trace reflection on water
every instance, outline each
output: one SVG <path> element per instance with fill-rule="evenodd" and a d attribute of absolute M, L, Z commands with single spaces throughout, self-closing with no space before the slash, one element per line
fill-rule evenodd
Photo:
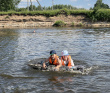
<path fill-rule="evenodd" d="M 109 80 L 110 74 L 110 56 L 109 58 L 110 52 L 110 28 L 57 28 L 39 28 L 37 29 L 0 29 L 0 93 L 54 93 L 58 92 L 67 93 L 108 93 L 110 92 L 110 87 L 109 89 L 110 83 L 110 78 Z M 49 57 L 49 51 L 53 49 L 55 49 L 58 55 L 61 56 L 61 51 L 65 49 L 69 51 L 69 53 L 72 57 L 73 60 L 76 65 L 82 65 L 86 67 L 97 67 L 99 68 L 93 70 L 87 75 L 76 75 L 68 73 L 47 72 L 37 71 L 28 67 L 27 65 L 29 61 L 38 61 L 38 59 L 46 58 Z M 35 31 L 34 33 L 32 32 Z"/>
<path fill-rule="evenodd" d="M 68 82 L 72 82 L 72 81 L 71 77 L 66 77 L 60 78 L 56 76 L 54 77 L 53 77 L 47 80 L 53 81 L 51 82 L 56 83 L 62 83 L 66 81 Z"/>

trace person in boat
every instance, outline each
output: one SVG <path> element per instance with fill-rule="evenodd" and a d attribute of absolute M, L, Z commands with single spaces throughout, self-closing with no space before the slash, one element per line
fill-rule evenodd
<path fill-rule="evenodd" d="M 74 63 L 70 55 L 69 55 L 67 50 L 64 50 L 63 49 L 61 58 L 62 66 L 68 66 L 68 68 L 72 68 L 74 65 Z"/>
<path fill-rule="evenodd" d="M 55 65 L 55 67 L 56 65 L 55 70 L 59 70 L 59 69 L 62 65 L 61 61 L 57 55 L 55 50 L 51 50 L 50 53 L 50 57 L 46 59 L 43 63 L 43 68 L 46 69 L 46 62 L 49 62 L 49 65 Z"/>

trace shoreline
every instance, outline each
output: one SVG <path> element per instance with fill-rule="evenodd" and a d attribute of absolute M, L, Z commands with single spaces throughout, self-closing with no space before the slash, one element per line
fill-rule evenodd
<path fill-rule="evenodd" d="M 0 15 L 0 28 L 28 28 L 33 27 L 31 28 L 35 27 L 33 28 L 38 27 L 53 27 L 53 25 L 56 21 L 60 20 L 64 22 L 65 24 L 66 22 L 66 26 L 64 27 L 110 27 L 110 23 L 108 22 L 96 22 L 94 23 L 90 21 L 90 20 L 85 17 L 87 16 L 81 15 L 76 15 L 78 16 L 74 15 L 73 16 L 71 15 L 68 16 L 62 15 L 52 17 L 38 16 L 28 16 L 30 15 L 25 16 L 19 15 L 20 16 L 16 15 L 11 15 L 13 16 L 5 15 Z"/>

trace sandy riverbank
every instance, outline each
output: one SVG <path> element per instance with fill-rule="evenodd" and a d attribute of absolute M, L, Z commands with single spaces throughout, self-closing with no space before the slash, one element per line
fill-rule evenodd
<path fill-rule="evenodd" d="M 12 15 L 12 16 L 7 15 L 3 15 L 1 16 L 0 14 L 0 28 L 18 28 L 33 27 L 51 27 L 57 20 L 61 20 L 65 22 L 67 25 L 68 26 L 77 26 L 92 27 L 110 27 L 110 23 L 102 22 L 93 23 L 91 22 L 90 21 L 87 17 L 86 19 L 86 16 L 82 15 L 77 15 L 73 16 L 69 15 L 70 16 L 61 15 L 52 17 L 38 16 L 28 16 L 30 15 L 25 16 L 19 15 L 20 16 L 16 15 Z"/>

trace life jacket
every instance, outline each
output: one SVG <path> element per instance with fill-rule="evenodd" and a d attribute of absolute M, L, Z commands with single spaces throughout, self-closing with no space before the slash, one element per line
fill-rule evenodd
<path fill-rule="evenodd" d="M 49 58 L 49 64 L 52 65 L 53 65 L 57 66 L 58 64 L 58 58 L 60 57 L 56 56 L 53 62 L 52 61 L 51 55 Z"/>
<path fill-rule="evenodd" d="M 70 60 L 67 65 L 65 65 L 63 58 L 64 57 L 61 57 L 61 61 L 63 66 L 67 66 L 71 66 L 71 56 L 69 56 L 71 55 L 67 56 L 67 62 L 70 58 Z"/>

